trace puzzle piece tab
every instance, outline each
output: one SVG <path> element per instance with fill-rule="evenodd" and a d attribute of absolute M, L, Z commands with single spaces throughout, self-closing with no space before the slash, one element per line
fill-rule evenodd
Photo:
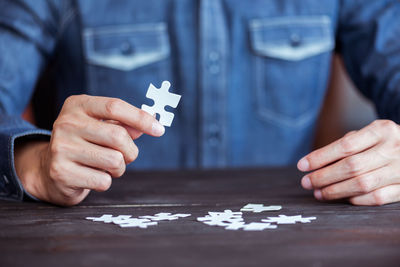
<path fill-rule="evenodd" d="M 169 81 L 164 81 L 160 89 L 156 88 L 153 84 L 150 84 L 147 92 L 146 97 L 154 101 L 154 105 L 150 106 L 143 104 L 140 108 L 153 116 L 155 114 L 159 114 L 160 118 L 159 121 L 162 125 L 170 127 L 174 118 L 174 114 L 170 112 L 165 111 L 165 106 L 169 106 L 173 108 L 176 108 L 179 102 L 181 97 L 180 95 L 169 92 L 169 89 L 171 85 Z"/>

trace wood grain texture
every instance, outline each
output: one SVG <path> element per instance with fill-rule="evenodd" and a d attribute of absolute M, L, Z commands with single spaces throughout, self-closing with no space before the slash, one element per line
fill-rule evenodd
<path fill-rule="evenodd" d="M 293 169 L 273 169 L 209 171 L 151 172 L 133 172 L 115 180 L 111 190 L 104 193 L 93 193 L 81 205 L 71 208 L 63 208 L 41 203 L 30 203 L 0 202 L 0 266 L 257 266 L 400 266 L 400 203 L 379 207 L 355 207 L 344 202 L 320 203 L 313 199 L 311 192 L 302 190 L 299 184 L 301 175 Z M 205 215 L 209 211 L 238 210 L 247 203 L 262 203 L 268 205 L 283 205 L 280 212 L 244 213 L 246 222 L 259 221 L 264 217 L 281 214 L 290 215 L 316 216 L 317 220 L 307 224 L 281 225 L 275 230 L 267 230 L 260 232 L 229 231 L 219 227 L 208 226 L 196 221 L 196 217 Z M 159 212 L 192 213 L 191 217 L 169 222 L 160 222 L 158 226 L 146 229 L 130 228 L 121 228 L 116 225 L 86 221 L 85 217 L 105 214 L 151 215 Z"/>

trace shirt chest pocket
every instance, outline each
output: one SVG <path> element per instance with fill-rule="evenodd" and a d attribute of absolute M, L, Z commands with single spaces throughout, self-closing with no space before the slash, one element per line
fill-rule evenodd
<path fill-rule="evenodd" d="M 86 29 L 84 32 L 84 46 L 86 62 L 88 87 L 89 93 L 95 95 L 100 95 L 121 98 L 137 106 L 141 105 L 145 99 L 145 94 L 149 83 L 160 84 L 164 80 L 170 80 L 170 68 L 171 64 L 170 55 L 170 47 L 166 24 L 164 23 L 157 23 L 153 24 L 115 26 L 93 29 Z"/>
<path fill-rule="evenodd" d="M 333 32 L 330 18 L 323 16 L 315 16 L 311 17 L 288 17 L 252 20 L 249 25 L 251 48 L 253 52 L 253 63 L 254 83 L 257 113 L 265 121 L 287 127 L 300 127 L 309 123 L 317 115 L 324 93 L 329 74 L 330 58 L 330 52 L 334 47 Z"/>

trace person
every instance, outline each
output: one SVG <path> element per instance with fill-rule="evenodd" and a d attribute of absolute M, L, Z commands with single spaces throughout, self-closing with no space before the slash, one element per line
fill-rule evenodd
<path fill-rule="evenodd" d="M 313 191 L 318 200 L 348 199 L 353 205 L 380 205 L 400 201 L 400 129 L 398 125 L 400 114 L 400 2 L 395 0 L 368 1 L 356 0 L 307 1 L 275 0 L 262 1 L 220 0 L 179 1 L 167 0 L 134 1 L 130 0 L 3 0 L 0 4 L 0 141 L 1 161 L 0 196 L 4 199 L 36 199 L 66 206 L 80 203 L 91 190 L 104 191 L 111 186 L 112 178 L 120 177 L 127 169 L 210 168 L 289 165 L 298 162 L 298 169 L 308 173 L 300 180 L 303 187 Z M 334 51 L 341 54 L 350 75 L 359 89 L 374 102 L 381 119 L 322 148 L 311 152 L 314 129 L 328 82 L 331 58 Z M 151 104 L 145 95 L 150 82 L 159 87 L 164 80 L 172 81 L 171 91 L 183 95 L 172 126 L 166 130 L 156 119 L 138 108 L 143 103 Z M 20 116 L 32 101 L 37 126 L 27 123 Z"/>

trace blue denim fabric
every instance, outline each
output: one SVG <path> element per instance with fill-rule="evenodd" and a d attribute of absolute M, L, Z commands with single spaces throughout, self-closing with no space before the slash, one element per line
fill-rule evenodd
<path fill-rule="evenodd" d="M 315 126 L 329 78 L 332 51 L 336 50 L 343 55 L 347 69 L 360 90 L 375 102 L 379 116 L 399 122 L 400 84 L 400 2 L 396 0 L 365 1 L 359 0 L 302 0 L 196 0 L 78 0 L 74 1 L 40 0 L 1 0 L 0 5 L 0 156 L 0 198 L 23 199 L 23 190 L 13 168 L 13 144 L 15 139 L 26 135 L 50 134 L 24 122 L 20 117 L 31 98 L 38 79 L 51 62 L 54 97 L 42 100 L 42 105 L 47 103 L 59 110 L 67 96 L 82 93 L 120 98 L 139 107 L 144 103 L 153 104 L 144 97 L 149 83 L 160 85 L 164 79 L 172 82 L 172 91 L 183 95 L 173 124 L 162 138 L 142 137 L 137 142 L 141 152 L 138 159 L 128 168 L 176 168 L 285 165 L 292 164 L 311 149 Z"/>

